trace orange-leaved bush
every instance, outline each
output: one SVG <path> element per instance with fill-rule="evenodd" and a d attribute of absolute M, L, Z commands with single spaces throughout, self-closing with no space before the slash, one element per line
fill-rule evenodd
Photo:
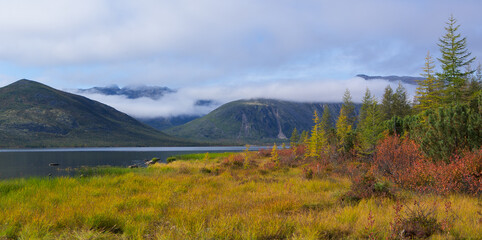
<path fill-rule="evenodd" d="M 375 171 L 382 175 L 392 178 L 395 182 L 399 183 L 399 179 L 405 175 L 407 170 L 413 167 L 415 163 L 424 159 L 423 154 L 420 150 L 418 144 L 408 138 L 400 139 L 400 137 L 396 135 L 387 135 L 377 144 L 374 157 L 374 163 Z"/>
<path fill-rule="evenodd" d="M 441 161 L 433 161 L 423 156 L 418 145 L 413 141 L 407 138 L 402 140 L 397 136 L 386 136 L 379 143 L 376 150 L 373 167 L 377 173 L 387 177 L 401 187 L 420 192 L 429 192 L 441 194 L 448 194 L 458 192 L 466 193 L 476 195 L 482 195 L 482 148 L 475 151 L 467 151 L 463 152 L 459 155 L 453 155 L 448 163 Z"/>

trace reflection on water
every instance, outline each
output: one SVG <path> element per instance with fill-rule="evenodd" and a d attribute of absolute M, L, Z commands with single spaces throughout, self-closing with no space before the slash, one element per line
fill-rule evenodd
<path fill-rule="evenodd" d="M 3 150 L 0 150 L 0 179 L 36 176 L 51 176 L 69 175 L 73 174 L 72 170 L 85 166 L 121 166 L 126 167 L 130 165 L 136 164 L 140 166 L 145 166 L 144 161 L 155 157 L 160 158 L 163 162 L 168 156 L 193 153 L 218 152 L 232 152 L 244 150 L 244 147 L 160 147 L 158 148 L 146 147 L 140 148 L 76 148 L 54 149 Z M 261 147 L 251 147 L 250 150 L 257 150 Z M 57 164 L 57 166 L 49 166 Z"/>

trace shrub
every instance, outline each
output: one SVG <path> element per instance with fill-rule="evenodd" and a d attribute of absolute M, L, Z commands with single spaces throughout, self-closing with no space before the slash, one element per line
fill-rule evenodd
<path fill-rule="evenodd" d="M 259 149 L 257 154 L 258 158 L 263 158 L 270 157 L 271 155 L 271 151 L 268 149 Z"/>
<path fill-rule="evenodd" d="M 166 160 L 167 163 L 169 163 L 173 162 L 177 160 L 176 157 L 168 157 Z"/>
<path fill-rule="evenodd" d="M 466 151 L 451 157 L 448 163 L 441 161 L 433 161 L 423 156 L 418 145 L 413 141 L 407 138 L 401 140 L 396 136 L 386 136 L 379 144 L 376 149 L 376 153 L 374 159 L 373 169 L 377 173 L 388 178 L 392 181 L 407 189 L 423 192 L 428 192 L 441 194 L 460 193 L 467 193 L 475 195 L 482 195 L 482 148 L 475 151 Z"/>
<path fill-rule="evenodd" d="M 436 205 L 430 206 L 432 207 L 421 205 L 419 201 L 415 201 L 412 207 L 407 206 L 405 211 L 402 214 L 403 205 L 399 204 L 395 205 L 395 216 L 394 220 L 391 224 L 391 239 L 401 239 L 428 238 L 435 233 L 442 231 L 441 224 L 437 221 L 436 214 Z"/>
<path fill-rule="evenodd" d="M 303 168 L 303 174 L 306 179 L 311 180 L 313 177 L 313 172 L 312 168 L 311 168 L 307 166 Z"/>
<path fill-rule="evenodd" d="M 275 162 L 269 161 L 265 162 L 262 166 L 262 170 L 267 172 L 269 171 L 278 169 L 278 167 Z"/>
<path fill-rule="evenodd" d="M 462 149 L 475 150 L 479 148 L 482 144 L 482 132 L 479 130 L 482 129 L 482 115 L 479 109 L 473 109 L 466 105 L 460 105 L 456 105 L 448 106 L 434 110 L 425 111 L 423 116 L 424 120 L 421 125 L 417 130 L 413 131 L 413 135 L 418 137 L 416 139 L 420 144 L 424 153 L 436 161 L 444 160 L 447 164 L 453 155 Z"/>
<path fill-rule="evenodd" d="M 244 157 L 240 154 L 233 154 L 224 159 L 222 164 L 227 167 L 234 169 L 239 169 L 243 168 L 244 164 Z"/>
<path fill-rule="evenodd" d="M 424 159 L 422 152 L 419 150 L 419 146 L 413 141 L 408 138 L 402 140 L 396 135 L 386 135 L 379 143 L 376 148 L 374 158 L 374 166 L 376 171 L 380 174 L 391 178 L 397 180 L 404 176 L 406 174 L 406 170 L 411 168 L 416 162 Z"/>
<path fill-rule="evenodd" d="M 314 162 L 307 164 L 305 164 L 302 169 L 304 177 L 308 179 L 312 179 L 314 177 L 322 178 L 326 176 L 328 173 L 332 172 L 333 168 L 331 164 L 327 163 Z"/>
<path fill-rule="evenodd" d="M 459 193 L 466 193 L 476 195 L 482 195 L 482 179 L 481 175 L 482 163 L 482 149 L 474 152 L 466 152 L 461 156 L 457 155 L 453 157 L 450 163 L 440 162 L 434 162 L 427 160 L 420 160 L 415 162 L 412 167 L 401 170 L 400 176 L 394 180 L 405 188 L 421 192 L 442 194 Z"/>
<path fill-rule="evenodd" d="M 295 151 L 292 149 L 284 149 L 278 151 L 279 157 L 279 162 L 280 166 L 295 167 L 299 165 L 299 160 L 300 162 L 301 158 L 297 156 Z"/>
<path fill-rule="evenodd" d="M 295 153 L 296 156 L 300 156 L 305 155 L 306 151 L 306 145 L 302 144 L 301 145 L 297 145 L 296 148 L 297 149 L 293 149 Z"/>
<path fill-rule="evenodd" d="M 373 174 L 369 172 L 362 176 L 354 179 L 350 190 L 341 197 L 342 202 L 347 202 L 347 203 L 360 201 L 361 199 L 365 199 L 375 197 L 384 197 L 395 198 L 394 190 L 391 187 L 389 182 L 382 180 L 376 178 Z"/>

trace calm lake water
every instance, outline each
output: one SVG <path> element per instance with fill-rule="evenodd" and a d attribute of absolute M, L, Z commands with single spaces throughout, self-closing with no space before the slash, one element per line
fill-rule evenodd
<path fill-rule="evenodd" d="M 244 147 L 234 147 L 151 147 L 119 148 L 74 148 L 52 149 L 28 149 L 0 150 L 0 179 L 37 176 L 53 176 L 70 175 L 74 174 L 75 169 L 85 166 L 91 167 L 98 166 L 120 166 L 125 167 L 135 164 L 139 165 L 140 167 L 145 166 L 144 160 L 156 157 L 164 161 L 170 156 L 183 154 L 213 152 L 232 152 L 243 151 Z M 250 147 L 250 150 L 257 150 L 263 147 Z M 55 163 L 59 166 L 49 166 L 50 163 Z"/>

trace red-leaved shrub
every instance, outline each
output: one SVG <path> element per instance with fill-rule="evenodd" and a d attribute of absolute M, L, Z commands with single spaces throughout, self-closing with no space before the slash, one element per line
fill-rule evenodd
<path fill-rule="evenodd" d="M 259 149 L 257 154 L 258 158 L 263 158 L 272 156 L 271 155 L 271 149 L 265 149 L 261 148 Z"/>
<path fill-rule="evenodd" d="M 404 188 L 422 192 L 431 192 L 441 194 L 448 194 L 456 192 L 460 192 L 478 195 L 482 195 L 482 148 L 473 152 L 468 151 L 462 152 L 462 154 L 453 156 L 448 163 L 441 161 L 433 161 L 424 157 L 415 142 L 407 138 L 403 140 L 396 136 L 386 136 L 379 144 L 376 149 L 373 167 L 377 173 L 387 177 L 394 182 Z"/>
<path fill-rule="evenodd" d="M 240 154 L 232 154 L 230 155 L 224 159 L 222 164 L 227 167 L 234 168 L 242 168 L 244 164 L 244 157 Z"/>
<path fill-rule="evenodd" d="M 424 160 L 423 153 L 419 149 L 418 144 L 408 138 L 402 140 L 396 135 L 386 135 L 379 143 L 376 147 L 374 158 L 374 163 L 375 171 L 383 175 L 391 178 L 398 182 L 406 175 L 406 172 L 410 170 L 416 163 Z"/>

